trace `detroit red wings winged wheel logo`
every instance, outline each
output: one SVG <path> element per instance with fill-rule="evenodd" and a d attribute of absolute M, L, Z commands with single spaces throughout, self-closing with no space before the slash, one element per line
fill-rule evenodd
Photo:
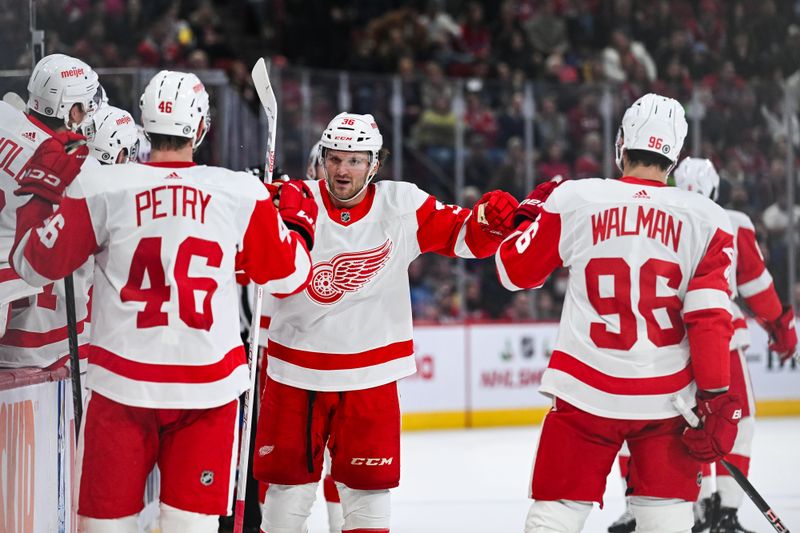
<path fill-rule="evenodd" d="M 373 279 L 388 260 L 392 247 L 392 242 L 387 239 L 384 243 L 375 248 L 359 252 L 347 252 L 336 255 L 329 261 L 319 263 L 314 266 L 311 280 L 306 290 L 309 297 L 317 303 L 325 305 L 334 304 L 342 298 L 345 293 L 358 291 Z"/>

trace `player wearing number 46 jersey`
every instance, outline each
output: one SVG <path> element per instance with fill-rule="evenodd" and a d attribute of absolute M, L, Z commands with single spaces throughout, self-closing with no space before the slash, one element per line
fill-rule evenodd
<path fill-rule="evenodd" d="M 57 142 L 43 144 L 30 160 L 20 188 L 35 195 L 19 212 L 17 239 L 12 254 L 13 267 L 29 283 L 42 286 L 66 275 L 93 255 L 95 262 L 92 346 L 90 350 L 87 385 L 90 390 L 79 447 L 80 472 L 78 512 L 81 532 L 138 532 L 137 515 L 142 508 L 145 479 L 156 463 L 162 472 L 160 530 L 164 532 L 216 533 L 219 515 L 230 513 L 238 417 L 238 397 L 249 385 L 248 371 L 240 338 L 235 273 L 239 269 L 274 293 L 290 294 L 306 287 L 317 206 L 296 189 L 285 191 L 279 208 L 283 217 L 301 220 L 289 229 L 273 205 L 267 190 L 253 175 L 194 164 L 192 154 L 208 130 L 208 96 L 201 82 L 192 74 L 162 71 L 150 81 L 141 99 L 142 121 L 153 147 L 149 165 L 114 165 L 78 174 L 77 159 L 89 152 L 85 146 L 70 154 Z M 56 213 L 51 203 L 69 185 Z"/>
<path fill-rule="evenodd" d="M 701 461 L 710 461 L 731 450 L 741 409 L 738 399 L 729 394 L 729 344 L 732 333 L 728 283 L 733 246 L 730 224 L 723 210 L 705 197 L 665 186 L 666 176 L 678 157 L 688 128 L 679 102 L 650 93 L 637 100 L 624 115 L 617 142 L 617 162 L 624 174 L 620 180 L 591 179 L 539 186 L 520 207 L 518 231 L 503 242 L 496 256 L 499 278 L 505 287 L 514 290 L 541 286 L 554 269 L 563 265 L 571 271 L 558 338 L 539 390 L 553 398 L 553 407 L 544 420 L 533 471 L 531 494 L 534 500 L 526 521 L 526 532 L 580 532 L 594 502 L 602 503 L 606 478 L 624 441 L 628 443 L 632 458 L 628 485 L 639 532 L 686 533 L 693 527 L 692 503 L 697 497 Z M 696 405 L 705 424 L 702 430 L 689 429 L 669 401 L 675 394 Z"/>

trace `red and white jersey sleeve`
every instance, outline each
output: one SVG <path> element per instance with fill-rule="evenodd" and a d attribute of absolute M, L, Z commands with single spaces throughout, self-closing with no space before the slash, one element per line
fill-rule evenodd
<path fill-rule="evenodd" d="M 285 384 L 310 390 L 337 391 L 365 389 L 391 382 L 415 372 L 408 266 L 413 259 L 427 251 L 464 257 L 481 257 L 493 253 L 499 241 L 486 239 L 468 210 L 440 203 L 410 183 L 383 181 L 370 185 L 363 200 L 351 209 L 337 209 L 332 204 L 324 182 L 309 182 L 319 207 L 314 248 L 312 252 L 313 270 L 310 283 L 302 293 L 275 300 L 269 331 L 267 370 L 271 378 Z"/>
<path fill-rule="evenodd" d="M 726 210 L 731 222 L 734 234 L 734 245 L 736 252 L 736 267 L 734 273 L 732 287 L 734 297 L 738 296 L 742 298 L 752 312 L 760 319 L 766 322 L 770 322 L 778 318 L 782 312 L 782 305 L 775 289 L 772 277 L 767 269 L 757 241 L 754 224 L 746 214 L 736 210 Z M 734 325 L 735 331 L 731 349 L 744 348 L 749 345 L 750 340 L 744 315 L 734 302 Z"/>
<path fill-rule="evenodd" d="M 20 211 L 20 230 L 13 254 L 13 266 L 28 283 L 44 286 L 80 266 L 90 255 L 95 257 L 92 320 L 92 344 L 89 356 L 87 387 L 126 405 L 160 408 L 203 408 L 221 405 L 234 399 L 248 386 L 248 373 L 240 337 L 235 270 L 244 270 L 250 278 L 279 293 L 297 291 L 307 280 L 311 262 L 301 238 L 284 226 L 262 184 L 251 175 L 218 168 L 187 164 L 129 165 L 109 166 L 79 174 L 56 213 L 25 232 L 26 223 L 45 218 L 40 201 L 33 200 Z"/>
<path fill-rule="evenodd" d="M 52 131 L 44 125 L 4 102 L 0 101 L 0 305 L 40 292 L 41 288 L 31 286 L 21 279 L 9 265 L 8 258 L 14 239 L 16 227 L 16 210 L 29 200 L 30 196 L 16 196 L 12 193 L 18 186 L 17 181 L 25 165 L 41 143 L 52 135 Z"/>
<path fill-rule="evenodd" d="M 505 239 L 495 257 L 500 281 L 507 289 L 516 290 L 541 286 L 555 267 L 566 266 L 570 274 L 557 341 L 540 390 L 600 416 L 629 419 L 661 419 L 677 415 L 669 399 L 676 393 L 693 405 L 696 386 L 712 389 L 727 386 L 731 321 L 729 306 L 728 277 L 733 251 L 729 222 L 722 209 L 706 198 L 644 180 L 625 178 L 618 180 L 593 179 L 567 182 L 556 189 L 544 204 L 541 217 Z"/>

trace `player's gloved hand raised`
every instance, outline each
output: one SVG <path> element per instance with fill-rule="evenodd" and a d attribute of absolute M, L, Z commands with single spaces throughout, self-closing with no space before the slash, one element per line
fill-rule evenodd
<path fill-rule="evenodd" d="M 697 428 L 688 428 L 684 431 L 682 439 L 692 457 L 705 463 L 710 463 L 728 454 L 732 450 L 738 430 L 737 426 L 742 417 L 742 407 L 738 396 L 730 393 L 713 394 L 700 391 L 697 395 L 697 414 L 701 421 L 701 425 Z"/>
<path fill-rule="evenodd" d="M 483 229 L 493 235 L 504 238 L 514 230 L 515 226 L 513 223 L 514 215 L 519 203 L 512 195 L 504 191 L 496 190 L 485 193 L 478 201 L 473 209 L 473 214 Z"/>
<path fill-rule="evenodd" d="M 771 341 L 769 345 L 769 349 L 776 353 L 782 362 L 794 357 L 800 362 L 797 351 L 798 338 L 795 326 L 795 321 L 794 312 L 791 306 L 786 306 L 780 316 L 772 322 L 766 322 L 759 320 L 759 322 L 769 334 Z"/>
<path fill-rule="evenodd" d="M 305 241 L 309 250 L 313 249 L 315 228 L 318 211 L 317 204 L 309 187 L 305 182 L 298 180 L 281 182 L 278 209 L 281 217 L 288 228 L 298 233 Z"/>
<path fill-rule="evenodd" d="M 80 171 L 82 165 L 88 155 L 89 150 L 85 143 L 85 137 L 69 131 L 57 133 L 40 144 L 24 168 L 19 179 L 19 188 L 14 191 L 15 196 L 33 194 L 53 204 L 59 203 L 65 189 L 74 179 Z"/>
<path fill-rule="evenodd" d="M 546 182 L 539 184 L 519 205 L 515 213 L 514 220 L 514 227 L 518 226 L 523 222 L 527 220 L 532 221 L 536 220 L 541 212 L 541 206 L 546 200 L 557 186 L 562 183 L 563 177 L 559 175 Z"/>

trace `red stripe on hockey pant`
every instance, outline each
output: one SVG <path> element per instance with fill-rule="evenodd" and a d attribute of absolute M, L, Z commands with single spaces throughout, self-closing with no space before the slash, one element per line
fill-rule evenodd
<path fill-rule="evenodd" d="M 702 463 L 701 466 L 702 477 L 707 477 L 711 475 L 711 464 L 709 463 Z"/>
<path fill-rule="evenodd" d="M 742 365 L 741 357 L 738 350 L 732 350 L 730 353 L 730 381 L 729 392 L 738 396 L 742 403 L 742 418 L 747 417 L 751 415 L 750 397 L 748 394 L 748 378 Z"/>
<path fill-rule="evenodd" d="M 270 356 L 301 367 L 319 370 L 338 370 L 362 368 L 376 365 L 409 356 L 413 354 L 413 341 L 409 340 L 394 343 L 367 351 L 348 354 L 322 353 L 295 349 L 280 344 L 270 339 L 268 347 L 268 352 Z"/>
<path fill-rule="evenodd" d="M 37 348 L 64 341 L 68 339 L 68 329 L 66 325 L 62 327 L 45 332 L 38 332 L 14 329 L 7 330 L 0 341 L 4 345 L 26 348 Z M 83 320 L 77 323 L 77 334 L 83 333 L 85 325 L 85 321 Z"/>
<path fill-rule="evenodd" d="M 734 329 L 747 329 L 747 323 L 745 319 L 743 318 L 738 318 L 733 320 L 732 324 L 733 324 Z"/>
<path fill-rule="evenodd" d="M 359 528 L 355 529 L 342 530 L 342 533 L 389 533 L 390 530 L 387 528 Z"/>
<path fill-rule="evenodd" d="M 266 496 L 269 485 L 269 483 L 262 482 L 258 482 L 258 485 L 259 495 L 258 499 L 261 504 L 265 503 L 266 499 Z"/>
<path fill-rule="evenodd" d="M 113 373 L 133 380 L 163 383 L 208 383 L 218 381 L 227 377 L 239 366 L 245 364 L 245 355 L 243 346 L 234 347 L 218 361 L 207 365 L 175 365 L 151 364 L 129 360 L 97 346 L 92 346 L 89 357 L 89 364 L 100 366 Z"/>
<path fill-rule="evenodd" d="M 559 351 L 554 351 L 549 364 L 549 368 L 562 371 L 595 388 L 610 394 L 629 395 L 653 395 L 674 393 L 686 387 L 692 380 L 691 364 L 676 373 L 664 376 L 643 378 L 621 378 L 608 375 L 601 372 L 580 361 L 567 353 Z"/>
<path fill-rule="evenodd" d="M 625 456 L 621 455 L 618 458 L 618 462 L 621 476 L 624 480 L 628 477 L 630 456 Z"/>
<path fill-rule="evenodd" d="M 260 318 L 260 327 L 263 329 L 269 329 L 271 322 L 271 317 L 269 316 L 263 316 L 263 314 Z"/>
<path fill-rule="evenodd" d="M 734 454 L 725 455 L 725 460 L 737 468 L 746 476 L 747 476 L 749 472 L 750 458 L 742 455 Z M 718 476 L 723 475 L 731 476 L 729 472 L 721 462 L 716 462 L 716 471 Z"/>
<path fill-rule="evenodd" d="M 331 503 L 341 503 L 339 494 L 335 482 L 330 474 L 325 476 L 323 483 L 324 495 L 326 502 Z"/>

